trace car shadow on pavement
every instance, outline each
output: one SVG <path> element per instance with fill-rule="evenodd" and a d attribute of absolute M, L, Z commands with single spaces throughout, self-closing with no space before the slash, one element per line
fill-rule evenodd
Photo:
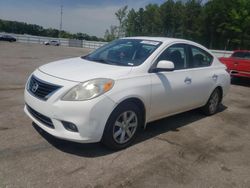
<path fill-rule="evenodd" d="M 146 140 L 157 137 L 159 135 L 171 131 L 181 131 L 178 129 L 191 123 L 207 117 L 201 113 L 199 109 L 196 109 L 176 115 L 159 120 L 148 124 L 145 130 L 140 131 L 137 138 L 131 147 Z M 33 126 L 38 133 L 53 146 L 59 150 L 63 152 L 69 153 L 74 155 L 92 158 L 106 155 L 117 152 L 108 149 L 100 143 L 86 144 L 77 143 L 69 141 L 62 140 L 52 136 L 44 131 L 33 122 Z M 224 111 L 228 107 L 221 105 L 218 113 Z"/>
<path fill-rule="evenodd" d="M 200 120 L 204 118 L 209 117 L 202 113 L 200 109 L 195 109 L 190 111 L 189 111 L 179 114 L 165 118 L 152 122 L 147 125 L 146 129 L 142 134 L 138 136 L 138 142 L 142 142 L 148 139 L 152 138 L 156 138 L 160 134 L 172 131 L 176 132 L 180 131 L 180 128 L 186 126 L 187 126 L 192 123 Z M 217 113 L 223 112 L 223 111 L 227 109 L 227 107 L 222 104 L 221 104 Z M 167 138 L 166 141 L 168 141 Z"/>
<path fill-rule="evenodd" d="M 98 143 L 95 143 L 85 144 L 73 142 L 60 139 L 53 136 L 44 131 L 37 125 L 33 122 L 33 124 L 32 124 L 36 131 L 46 140 L 52 145 L 56 148 L 64 152 L 80 156 L 89 157 L 89 158 L 101 156 L 109 154 L 115 152 L 105 148 L 102 144 Z"/>
<path fill-rule="evenodd" d="M 241 86 L 250 87 L 250 78 L 235 78 L 237 77 L 231 79 L 231 84 L 233 85 L 237 85 Z"/>

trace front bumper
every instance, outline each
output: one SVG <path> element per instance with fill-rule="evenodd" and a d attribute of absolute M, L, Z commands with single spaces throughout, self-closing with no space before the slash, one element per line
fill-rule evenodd
<path fill-rule="evenodd" d="M 98 97 L 91 100 L 83 101 L 64 101 L 60 100 L 61 98 L 67 91 L 78 83 L 64 80 L 50 76 L 39 71 L 35 71 L 34 74 L 39 79 L 55 84 L 64 86 L 55 93 L 46 101 L 41 100 L 31 95 L 26 88 L 24 93 L 26 106 L 25 104 L 24 110 L 29 117 L 41 128 L 45 131 L 54 136 L 59 138 L 76 142 L 85 143 L 99 142 L 101 140 L 106 123 L 108 118 L 112 112 L 116 105 L 110 98 L 104 95 Z M 53 124 L 54 128 L 49 127 L 37 118 L 28 110 L 27 105 L 36 111 L 45 116 L 51 119 Z M 65 129 L 62 123 L 62 121 L 70 122 L 77 126 L 78 132 L 73 132 Z"/>
<path fill-rule="evenodd" d="M 242 71 L 235 70 L 231 70 L 230 73 L 231 76 L 237 77 L 241 77 L 250 78 L 250 72 Z"/>

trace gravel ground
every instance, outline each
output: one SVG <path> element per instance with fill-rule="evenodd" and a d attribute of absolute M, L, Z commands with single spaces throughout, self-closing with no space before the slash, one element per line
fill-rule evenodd
<path fill-rule="evenodd" d="M 23 112 L 23 91 L 25 82 L 29 74 L 37 67 L 43 64 L 54 60 L 82 55 L 90 51 L 86 49 L 47 46 L 15 43 L 0 42 L 0 176 L 0 187 L 106 187 L 209 187 L 223 187 L 227 188 L 234 187 L 250 187 L 250 85 L 249 80 L 236 80 L 231 87 L 230 92 L 225 99 L 219 113 L 210 117 L 203 116 L 198 110 L 190 111 L 149 124 L 145 131 L 141 132 L 135 144 L 129 148 L 116 152 L 108 150 L 100 144 L 78 144 L 59 140 L 40 130 Z"/>

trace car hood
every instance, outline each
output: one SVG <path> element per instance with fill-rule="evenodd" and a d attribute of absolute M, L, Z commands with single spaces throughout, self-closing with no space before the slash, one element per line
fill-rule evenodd
<path fill-rule="evenodd" d="M 80 57 L 76 58 L 72 58 L 63 60 L 56 61 L 39 67 L 39 70 L 44 73 L 55 77 L 67 80 L 81 82 L 92 79 L 97 78 L 106 78 L 117 79 L 126 75 L 131 71 L 132 67 L 123 66 L 119 66 L 106 64 L 90 61 L 83 59 Z"/>

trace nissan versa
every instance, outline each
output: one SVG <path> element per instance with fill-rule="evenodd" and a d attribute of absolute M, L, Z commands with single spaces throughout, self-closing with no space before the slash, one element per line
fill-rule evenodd
<path fill-rule="evenodd" d="M 107 146 L 114 149 L 121 149 L 127 147 L 135 140 L 138 130 L 149 122 L 165 117 L 200 107 L 208 115 L 215 114 L 222 99 L 228 91 L 230 84 L 230 78 L 225 66 L 219 62 L 217 58 L 204 47 L 191 41 L 169 38 L 147 37 L 133 37 L 116 40 L 85 56 L 57 61 L 40 67 L 32 73 L 27 82 L 25 92 L 25 112 L 43 130 L 56 137 L 67 140 L 84 143 L 97 142 L 101 141 Z"/>

